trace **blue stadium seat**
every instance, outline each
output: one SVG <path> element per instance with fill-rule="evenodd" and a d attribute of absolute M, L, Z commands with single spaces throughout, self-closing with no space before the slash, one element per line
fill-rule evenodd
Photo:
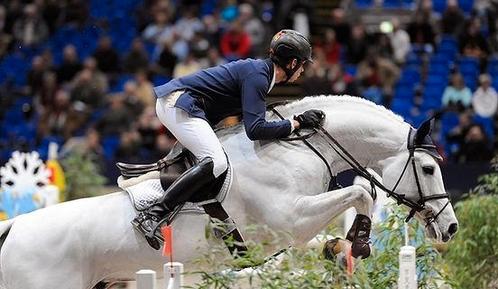
<path fill-rule="evenodd" d="M 411 100 L 414 98 L 415 94 L 414 86 L 412 84 L 408 84 L 398 83 L 395 88 L 394 94 L 394 98 L 397 98 L 407 100 Z"/>
<path fill-rule="evenodd" d="M 391 105 L 391 110 L 396 113 L 404 117 L 406 117 L 410 115 L 410 111 L 413 105 L 411 101 L 411 100 L 397 98 L 395 97 L 392 102 Z"/>
<path fill-rule="evenodd" d="M 119 77 L 114 85 L 110 88 L 110 92 L 114 93 L 122 91 L 126 82 L 133 79 L 133 75 L 129 74 L 124 74 Z"/>
<path fill-rule="evenodd" d="M 423 92 L 424 97 L 424 101 L 434 101 L 436 100 L 440 102 L 442 98 L 443 93 L 445 88 L 445 86 L 435 85 L 429 85 L 424 88 L 424 94 Z"/>
<path fill-rule="evenodd" d="M 432 76 L 433 74 L 437 75 L 448 75 L 450 71 L 450 69 L 449 65 L 445 63 L 446 64 L 438 63 L 433 63 L 435 64 L 431 64 L 429 68 L 429 72 Z"/>
<path fill-rule="evenodd" d="M 107 136 L 102 139 L 102 144 L 104 152 L 104 157 L 107 159 L 113 159 L 115 155 L 115 153 L 120 144 L 120 140 L 119 136 Z"/>
<path fill-rule="evenodd" d="M 413 52 L 411 52 L 407 55 L 406 60 L 406 64 L 407 66 L 411 66 L 420 67 L 422 63 L 422 59 L 418 56 L 419 55 Z"/>
<path fill-rule="evenodd" d="M 369 8 L 373 6 L 373 0 L 355 0 L 354 2 L 356 6 L 356 7 L 361 8 Z"/>
<path fill-rule="evenodd" d="M 477 88 L 478 83 L 477 82 L 477 75 L 468 75 L 464 74 L 463 77 L 465 84 L 473 93 Z"/>
<path fill-rule="evenodd" d="M 492 85 L 494 89 L 498 91 L 498 77 L 494 77 L 493 80 Z"/>
<path fill-rule="evenodd" d="M 350 75 L 352 76 L 356 76 L 357 71 L 357 67 L 356 65 L 346 64 L 343 67 L 343 69 L 345 73 Z"/>
<path fill-rule="evenodd" d="M 400 0 L 384 0 L 383 3 L 382 2 L 384 8 L 400 8 L 404 6 L 404 1 Z"/>
<path fill-rule="evenodd" d="M 425 81 L 426 86 L 439 86 L 445 88 L 448 82 L 448 78 L 449 74 L 441 73 L 434 74 L 430 73 L 427 77 L 426 82 Z"/>
<path fill-rule="evenodd" d="M 412 67 L 408 67 L 404 69 L 403 68 L 400 79 L 399 78 L 398 83 L 405 83 L 413 85 L 420 83 L 421 79 L 420 73 L 419 70 Z"/>
<path fill-rule="evenodd" d="M 488 138 L 489 139 L 493 140 L 494 138 L 494 126 L 493 119 L 491 118 L 485 118 L 478 115 L 475 115 L 473 118 L 474 123 L 481 125 L 483 127 L 486 134 Z"/>

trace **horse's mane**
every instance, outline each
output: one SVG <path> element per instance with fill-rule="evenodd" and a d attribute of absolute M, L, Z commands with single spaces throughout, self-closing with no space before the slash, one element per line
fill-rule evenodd
<path fill-rule="evenodd" d="M 318 95 L 316 96 L 308 96 L 302 99 L 279 105 L 275 106 L 275 107 L 281 114 L 286 115 L 298 110 L 303 111 L 309 109 L 322 109 L 325 107 L 337 105 L 337 103 L 346 103 L 355 104 L 356 107 L 363 106 L 372 109 L 397 122 L 405 122 L 403 118 L 390 110 L 369 100 L 355 96 L 345 95 Z M 237 125 L 230 127 L 217 130 L 218 136 L 223 136 L 234 133 L 238 133 L 242 128 L 242 124 L 237 124 Z"/>

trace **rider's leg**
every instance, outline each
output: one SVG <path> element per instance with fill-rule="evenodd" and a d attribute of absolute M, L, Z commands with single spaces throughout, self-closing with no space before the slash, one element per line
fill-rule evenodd
<path fill-rule="evenodd" d="M 180 142 L 200 160 L 199 164 L 193 167 L 180 176 L 170 187 L 165 193 L 163 197 L 136 218 L 132 223 L 140 230 L 146 232 L 146 236 L 153 247 L 159 248 L 159 244 L 153 240 L 154 232 L 160 220 L 163 218 L 177 206 L 187 201 L 198 190 L 212 182 L 219 176 L 226 171 L 228 165 L 226 157 L 221 144 L 213 130 L 205 120 L 191 116 L 183 110 L 173 107 L 167 99 L 161 98 L 157 100 L 156 108 L 157 114 L 160 120 Z"/>

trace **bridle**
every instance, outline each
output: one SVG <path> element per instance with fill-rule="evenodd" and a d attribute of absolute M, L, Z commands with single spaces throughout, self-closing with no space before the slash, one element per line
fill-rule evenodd
<path fill-rule="evenodd" d="M 441 157 L 435 153 L 435 146 L 430 140 L 423 143 L 415 143 L 416 130 L 411 127 L 408 134 L 408 148 L 409 156 L 399 177 L 392 189 L 388 189 L 379 181 L 364 167 L 332 136 L 320 125 L 318 128 L 313 129 L 309 134 L 302 135 L 295 130 L 297 137 L 283 138 L 282 141 L 303 141 L 318 157 L 324 161 L 326 165 L 332 180 L 335 181 L 336 177 L 333 173 L 329 164 L 324 157 L 307 139 L 317 134 L 322 137 L 325 141 L 343 160 L 347 162 L 356 173 L 362 177 L 370 181 L 371 189 L 370 193 L 374 201 L 377 197 L 376 186 L 386 192 L 388 197 L 395 199 L 398 205 L 403 204 L 410 208 L 410 212 L 405 220 L 406 223 L 414 216 L 416 212 L 421 212 L 427 210 L 426 203 L 428 201 L 438 199 L 448 199 L 447 203 L 443 206 L 441 210 L 435 214 L 431 213 L 424 219 L 427 227 L 434 222 L 450 203 L 449 194 L 445 193 L 428 196 L 424 196 L 415 163 L 414 153 L 419 150 L 428 153 L 434 157 Z M 396 190 L 410 163 L 413 169 L 419 197 L 417 202 L 407 198 L 405 194 L 397 193 Z M 274 107 L 283 103 L 279 102 L 268 107 L 278 116 L 282 119 L 285 119 Z"/>

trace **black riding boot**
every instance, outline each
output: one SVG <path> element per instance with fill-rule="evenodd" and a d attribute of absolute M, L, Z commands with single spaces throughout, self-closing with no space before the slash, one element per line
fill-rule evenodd
<path fill-rule="evenodd" d="M 371 221 L 369 217 L 361 214 L 357 214 L 351 228 L 347 234 L 346 239 L 352 242 L 352 256 L 356 258 L 361 256 L 363 259 L 369 257 L 370 253 L 370 248 L 369 244 L 370 236 L 371 225 Z"/>
<path fill-rule="evenodd" d="M 154 235 L 160 224 L 160 221 L 173 211 L 176 206 L 186 202 L 199 190 L 212 182 L 216 179 L 213 174 L 213 162 L 211 158 L 204 158 L 202 161 L 182 174 L 168 189 L 160 199 L 154 204 L 144 211 L 140 212 L 132 222 L 132 224 L 136 229 L 144 234 L 148 242 L 153 248 L 157 250 L 160 248 L 160 243 Z"/>

